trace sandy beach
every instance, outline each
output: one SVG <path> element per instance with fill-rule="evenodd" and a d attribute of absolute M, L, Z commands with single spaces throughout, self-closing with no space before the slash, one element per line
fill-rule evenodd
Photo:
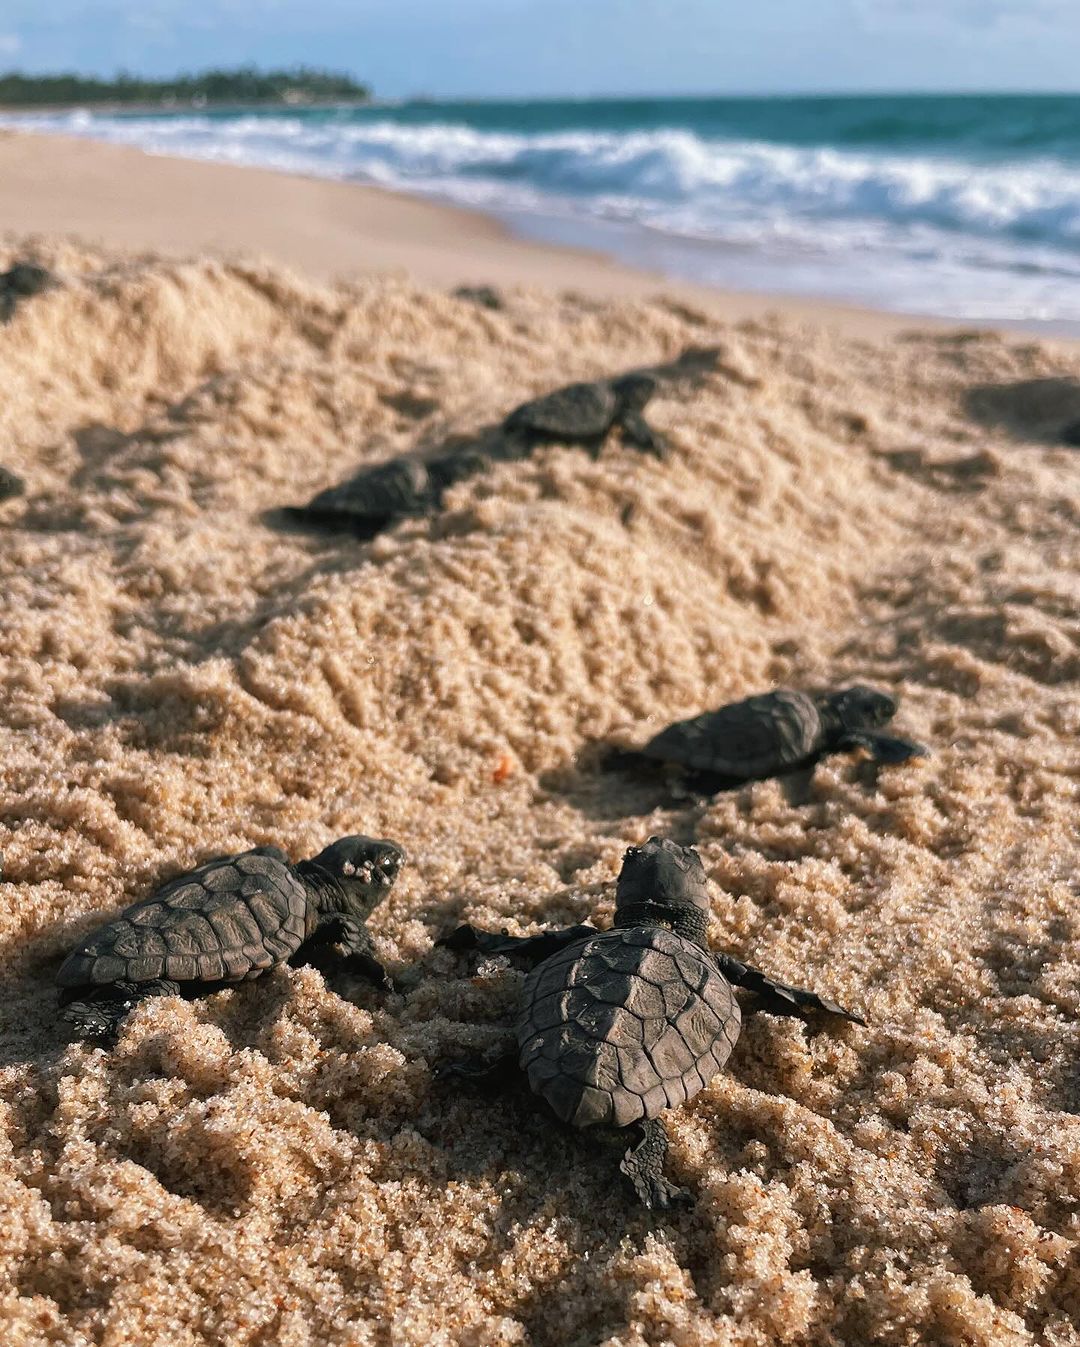
<path fill-rule="evenodd" d="M 1080 1344 L 1080 836 L 1080 457 L 1060 436 L 1080 415 L 1080 351 L 1065 344 L 675 287 L 588 256 L 523 244 L 478 217 L 345 185 L 144 156 L 127 149 L 13 135 L 0 138 L 1 268 L 30 257 L 57 271 L 59 288 L 23 301 L 0 331 L 0 464 L 26 479 L 26 495 L 0 504 L 0 942 L 0 1340 L 23 1347 L 430 1347 L 767 1347 Z M 480 1096 L 435 1081 L 439 1061 L 503 1047 L 523 975 L 432 947 L 459 920 L 520 933 L 610 917 L 622 851 L 653 833 L 696 845 L 712 883 L 712 945 L 862 1011 L 869 1025 L 812 1033 L 795 1020 L 749 1015 L 727 1071 L 666 1120 L 672 1177 L 695 1195 L 689 1210 L 646 1214 L 619 1183 L 616 1151 L 556 1127 L 528 1095 Z M 97 923 L 201 859 L 270 842 L 300 859 L 350 831 L 398 839 L 410 862 L 370 928 L 400 991 L 386 997 L 351 977 L 290 968 L 201 1000 L 160 999 L 137 1008 L 110 1051 L 67 1042 L 52 980 L 66 951 Z M 457 485 L 436 517 L 402 523 L 371 543 L 281 531 L 264 516 L 378 461 L 489 427 L 523 399 L 563 383 L 673 360 L 689 347 L 717 348 L 716 369 L 665 387 L 648 413 L 672 447 L 662 463 L 611 441 L 599 458 L 558 444 Z M 639 744 L 669 721 L 772 686 L 833 687 L 865 680 L 901 697 L 897 728 L 932 746 L 932 758 L 880 770 L 855 753 L 703 800 L 594 765 L 596 741 Z M 492 311 L 448 292 L 461 281 L 499 285 L 504 307 Z"/>
<path fill-rule="evenodd" d="M 866 334 L 895 332 L 911 326 L 911 318 L 823 301 L 726 291 L 676 281 L 617 263 L 600 254 L 521 240 L 485 214 L 366 186 L 277 172 L 146 154 L 137 149 L 62 136 L 0 132 L 0 178 L 3 184 L 2 228 L 18 236 L 70 234 L 105 247 L 187 257 L 208 253 L 223 258 L 265 257 L 323 282 L 377 273 L 394 274 L 443 289 L 471 283 L 572 289 L 593 297 L 645 297 L 658 293 L 681 297 L 729 319 L 758 317 L 780 308 L 790 316 Z"/>

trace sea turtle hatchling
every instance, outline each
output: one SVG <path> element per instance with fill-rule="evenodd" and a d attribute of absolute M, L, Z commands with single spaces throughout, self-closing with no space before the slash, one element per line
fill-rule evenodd
<path fill-rule="evenodd" d="M 663 457 L 664 441 L 644 420 L 643 410 L 658 388 L 658 378 L 644 372 L 633 372 L 616 378 L 571 384 L 523 404 L 510 413 L 503 422 L 503 429 L 509 436 L 522 439 L 529 446 L 538 442 L 582 443 L 598 452 L 609 431 L 618 426 L 625 441 L 658 457 Z"/>
<path fill-rule="evenodd" d="M 443 1065 L 439 1076 L 484 1082 L 521 1069 L 531 1088 L 563 1122 L 578 1128 L 633 1129 L 636 1134 L 620 1165 L 641 1201 L 650 1208 L 690 1199 L 663 1176 L 668 1140 L 657 1115 L 692 1098 L 723 1068 L 736 1042 L 742 1021 L 734 987 L 758 993 L 756 1008 L 776 1014 L 804 1016 L 816 1012 L 862 1024 L 861 1018 L 812 992 L 790 987 L 727 955 L 710 952 L 706 937 L 709 903 L 705 872 L 696 851 L 653 836 L 643 845 L 628 848 L 617 883 L 614 928 L 603 932 L 587 924 L 526 938 L 482 933 L 464 924 L 441 942 L 452 949 L 505 955 L 534 966 L 524 984 L 516 1028 L 517 1050 L 492 1064 L 477 1059 Z"/>
<path fill-rule="evenodd" d="M 537 444 L 555 441 L 585 443 L 597 451 L 612 426 L 619 425 L 626 441 L 661 456 L 662 440 L 645 422 L 641 411 L 659 383 L 651 374 L 632 373 L 614 379 L 571 385 L 515 409 L 498 428 L 480 439 L 454 445 L 431 457 L 403 456 L 364 469 L 346 481 L 317 493 L 305 506 L 287 507 L 280 512 L 285 519 L 320 530 L 343 531 L 366 540 L 406 518 L 431 515 L 441 508 L 448 489 L 496 463 L 525 459 Z"/>
<path fill-rule="evenodd" d="M 220 857 L 178 877 L 87 936 L 66 959 L 57 973 L 63 1018 L 72 1024 L 77 1037 L 112 1042 L 121 1020 L 140 1000 L 159 995 L 203 993 L 227 984 L 250 979 L 285 961 L 353 971 L 387 990 L 392 983 L 374 955 L 365 919 L 391 888 L 406 857 L 395 843 L 357 835 L 339 839 L 312 859 L 292 864 L 277 847 L 261 846 L 235 856 Z"/>
<path fill-rule="evenodd" d="M 430 514 L 440 509 L 446 489 L 478 470 L 486 461 L 467 449 L 426 459 L 399 457 L 363 470 L 347 481 L 318 493 L 306 506 L 284 508 L 284 518 L 321 529 L 349 532 L 360 539 L 370 539 L 386 528 L 406 518 Z"/>
<path fill-rule="evenodd" d="M 0 465 L 0 501 L 16 498 L 24 494 L 26 489 L 24 481 L 10 470 Z"/>
<path fill-rule="evenodd" d="M 319 492 L 305 505 L 272 510 L 268 518 L 322 531 L 350 533 L 366 541 L 405 518 L 430 516 L 442 508 L 447 490 L 497 464 L 525 460 L 539 446 L 549 443 L 583 444 L 597 454 L 611 429 L 619 428 L 625 443 L 663 458 L 664 439 L 645 422 L 643 409 L 662 383 L 689 380 L 692 385 L 718 366 L 719 349 L 692 347 L 665 364 L 600 380 L 572 384 L 520 405 L 497 424 L 466 437 L 454 436 L 432 454 L 409 453 L 362 469 L 351 478 Z"/>
<path fill-rule="evenodd" d="M 690 774 L 695 785 L 709 792 L 811 765 L 824 755 L 862 747 L 880 764 L 897 764 L 930 751 L 915 741 L 882 734 L 878 730 L 895 716 L 899 704 L 894 697 L 863 685 L 854 685 L 839 691 L 816 696 L 801 691 L 783 690 L 757 695 L 670 725 L 637 750 L 619 750 L 611 757 L 614 766 L 639 759 L 676 766 Z"/>
<path fill-rule="evenodd" d="M 45 268 L 32 263 L 16 262 L 6 271 L 0 274 L 0 324 L 9 321 L 22 300 L 55 288 L 59 284 L 54 274 Z"/>

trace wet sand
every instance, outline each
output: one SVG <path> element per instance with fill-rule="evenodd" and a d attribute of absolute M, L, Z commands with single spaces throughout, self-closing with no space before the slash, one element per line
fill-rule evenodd
<path fill-rule="evenodd" d="M 0 766 L 0 1320 L 2 1341 L 19 1344 L 640 1347 L 644 1344 L 1075 1344 L 1080 1305 L 1080 915 L 1077 904 L 1080 457 L 1053 439 L 1080 411 L 1080 356 L 1071 348 L 988 334 L 928 331 L 870 338 L 781 317 L 728 321 L 688 300 L 511 289 L 501 313 L 395 277 L 328 286 L 266 263 L 134 258 L 63 243 L 39 247 L 67 284 L 26 302 L 0 333 L 0 461 L 27 479 L 27 496 L 0 505 L 0 697 L 6 734 Z M 618 1182 L 617 1153 L 554 1127 L 527 1096 L 474 1096 L 432 1080 L 439 1060 L 502 1046 L 522 975 L 432 948 L 458 920 L 520 932 L 611 916 L 613 881 L 624 847 L 655 832 L 696 844 L 712 881 L 714 945 L 863 1011 L 870 1025 L 812 1034 L 795 1021 L 750 1016 L 727 1072 L 667 1120 L 671 1175 L 696 1196 L 690 1210 L 649 1216 Z M 115 1050 L 66 1043 L 51 978 L 72 941 L 125 903 L 207 856 L 273 841 L 298 858 L 353 830 L 398 838 L 411 863 L 370 926 L 402 993 L 385 998 L 351 977 L 288 969 L 200 1001 L 159 1000 L 132 1013 Z M 716 371 L 661 393 L 649 415 L 673 445 L 663 464 L 612 443 L 598 459 L 559 445 L 455 487 L 438 517 L 404 523 L 371 544 L 275 531 L 262 518 L 369 463 L 492 423 L 523 398 L 563 382 L 674 358 L 689 345 L 721 348 Z M 638 743 L 669 720 L 772 685 L 836 686 L 859 678 L 900 694 L 898 729 L 935 747 L 931 760 L 879 771 L 853 754 L 699 803 L 638 778 L 596 772 L 582 747 L 602 738 Z"/>

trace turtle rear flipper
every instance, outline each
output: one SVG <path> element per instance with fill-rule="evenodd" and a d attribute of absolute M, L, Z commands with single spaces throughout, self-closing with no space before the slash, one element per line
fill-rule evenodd
<path fill-rule="evenodd" d="M 600 745 L 593 755 L 597 770 L 606 773 L 633 771 L 655 775 L 660 770 L 655 759 L 650 758 L 639 750 L 618 745 Z"/>
<path fill-rule="evenodd" d="M 674 1206 L 693 1205 L 694 1199 L 690 1193 L 667 1180 L 663 1172 L 668 1149 L 668 1140 L 662 1124 L 655 1118 L 640 1125 L 640 1140 L 627 1151 L 620 1165 L 621 1171 L 630 1181 L 638 1198 L 647 1209 L 664 1209 Z"/>
<path fill-rule="evenodd" d="M 157 979 L 141 983 L 123 982 L 82 989 L 69 989 L 63 1000 L 59 1017 L 72 1026 L 75 1038 L 110 1046 L 115 1043 L 121 1022 L 138 1003 L 151 997 L 181 994 L 179 982 L 163 979 Z"/>
<path fill-rule="evenodd" d="M 458 1082 L 477 1089 L 495 1091 L 509 1087 L 520 1078 L 517 1051 L 510 1050 L 493 1059 L 486 1058 L 478 1054 L 462 1059 L 441 1063 L 435 1067 L 433 1074 L 439 1082 Z"/>

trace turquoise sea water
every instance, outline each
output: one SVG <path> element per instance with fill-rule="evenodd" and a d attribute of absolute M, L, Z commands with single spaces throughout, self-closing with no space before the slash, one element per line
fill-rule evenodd
<path fill-rule="evenodd" d="M 1011 320 L 1066 329 L 1080 328 L 1080 96 L 929 96 L 419 103 L 361 108 L 183 112 L 149 115 L 107 115 L 79 112 L 19 119 L 49 129 L 141 146 L 150 151 L 351 179 L 434 196 L 494 213 L 531 237 L 592 246 L 666 273 L 736 288 L 820 295 L 904 311 L 986 321 Z"/>

